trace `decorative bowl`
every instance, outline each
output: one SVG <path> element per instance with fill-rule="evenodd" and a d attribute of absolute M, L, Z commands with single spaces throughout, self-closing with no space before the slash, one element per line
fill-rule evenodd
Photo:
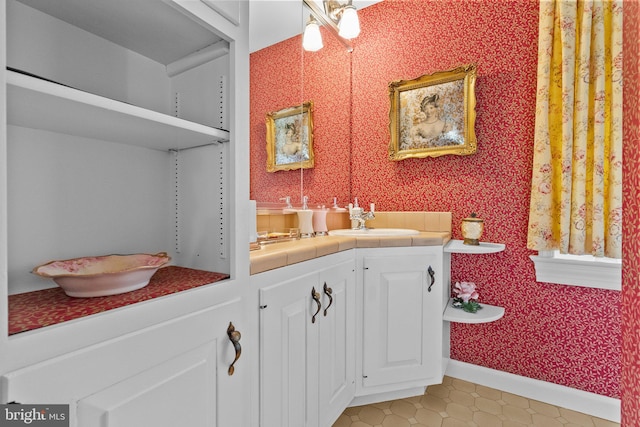
<path fill-rule="evenodd" d="M 164 252 L 154 254 L 109 255 L 93 257 L 86 257 L 64 260 L 52 261 L 34 268 L 33 273 L 40 276 L 53 279 L 64 291 L 68 295 L 72 297 L 94 297 L 112 295 L 128 292 L 142 288 L 149 283 L 151 276 L 160 268 L 167 264 L 172 259 Z"/>

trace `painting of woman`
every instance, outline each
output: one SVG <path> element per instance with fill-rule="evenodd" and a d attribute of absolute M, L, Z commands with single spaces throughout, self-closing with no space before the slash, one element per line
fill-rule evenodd
<path fill-rule="evenodd" d="M 453 129 L 452 124 L 440 118 L 439 94 L 434 94 L 424 97 L 420 105 L 421 112 L 413 119 L 418 122 L 411 128 L 410 135 L 412 141 L 418 145 L 423 145 L 427 144 L 431 141 L 443 136 Z"/>
<path fill-rule="evenodd" d="M 476 153 L 476 141 L 474 128 L 475 118 L 475 97 L 474 90 L 476 69 L 473 63 L 446 71 L 421 76 L 415 79 L 394 81 L 389 84 L 389 92 L 391 104 L 390 115 L 390 125 L 391 140 L 389 146 L 389 159 L 395 161 L 411 158 L 436 157 L 446 154 L 466 155 Z"/>

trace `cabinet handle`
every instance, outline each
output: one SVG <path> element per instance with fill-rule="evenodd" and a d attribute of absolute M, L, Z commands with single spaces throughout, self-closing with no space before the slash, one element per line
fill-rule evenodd
<path fill-rule="evenodd" d="M 314 301 L 316 302 L 317 306 L 317 310 L 312 317 L 312 323 L 315 323 L 317 314 L 320 312 L 321 308 L 320 294 L 315 290 L 315 287 L 312 287 L 311 295 Z"/>
<path fill-rule="evenodd" d="M 428 287 L 428 292 L 431 292 L 431 289 L 435 282 L 435 273 L 431 266 L 429 266 L 427 271 L 430 277 L 430 283 Z"/>
<path fill-rule="evenodd" d="M 234 347 L 235 351 L 235 356 L 234 360 L 229 367 L 228 372 L 229 376 L 233 375 L 235 370 L 234 365 L 237 362 L 241 355 L 242 349 L 240 343 L 241 333 L 235 329 L 234 325 L 230 322 L 227 330 L 227 334 Z"/>
<path fill-rule="evenodd" d="M 328 296 L 329 300 L 329 304 L 328 305 L 324 310 L 324 314 L 325 318 L 327 316 L 327 312 L 330 306 L 332 305 L 333 301 L 332 292 L 332 288 L 328 287 L 325 281 L 324 285 L 323 290 L 324 288 L 324 294 Z"/>

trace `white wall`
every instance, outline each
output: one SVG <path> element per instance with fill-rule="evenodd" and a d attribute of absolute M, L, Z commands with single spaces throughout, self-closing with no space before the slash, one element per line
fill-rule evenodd
<path fill-rule="evenodd" d="M 13 126 L 8 126 L 8 229 L 9 294 L 18 293 L 56 285 L 51 281 L 29 273 L 36 266 L 50 260 L 121 253 L 172 251 L 171 219 L 172 187 L 170 161 L 171 153 L 132 146 Z"/>

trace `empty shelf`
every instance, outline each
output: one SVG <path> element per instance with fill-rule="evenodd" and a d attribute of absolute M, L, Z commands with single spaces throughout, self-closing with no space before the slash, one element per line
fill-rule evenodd
<path fill-rule="evenodd" d="M 12 71 L 6 70 L 8 124 L 13 125 L 96 139 L 133 145 L 165 151 L 185 149 L 229 140 L 229 132 L 196 123 L 79 90 L 49 81 Z"/>

